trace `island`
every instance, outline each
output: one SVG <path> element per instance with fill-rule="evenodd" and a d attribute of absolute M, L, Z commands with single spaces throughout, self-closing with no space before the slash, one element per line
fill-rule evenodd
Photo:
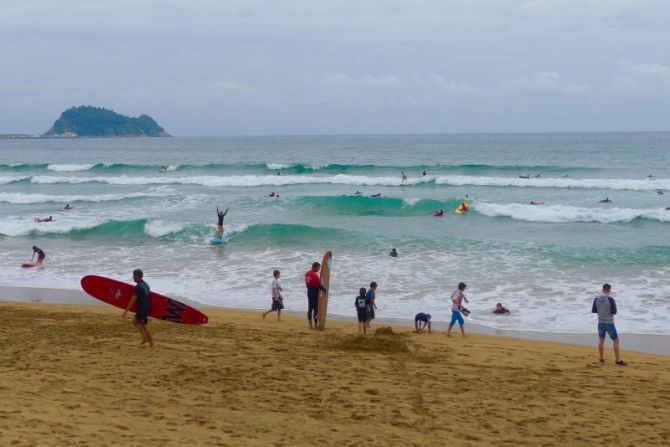
<path fill-rule="evenodd" d="M 63 112 L 50 129 L 41 138 L 64 138 L 87 137 L 171 137 L 168 133 L 150 116 L 143 114 L 138 117 L 130 117 L 119 114 L 111 110 L 99 107 L 87 106 L 80 106 L 71 108 Z"/>

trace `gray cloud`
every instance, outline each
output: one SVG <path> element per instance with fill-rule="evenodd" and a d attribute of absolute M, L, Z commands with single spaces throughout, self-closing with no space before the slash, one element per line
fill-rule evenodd
<path fill-rule="evenodd" d="M 349 1 L 247 0 L 243 1 L 119 0 L 114 2 L 26 0 L 2 0 L 0 11 L 0 132 L 43 132 L 66 107 L 83 104 L 106 106 L 127 114 L 149 113 L 175 135 L 391 132 L 440 132 L 668 129 L 667 111 L 670 94 L 670 5 L 666 1 L 590 0 L 515 0 L 431 1 L 371 0 L 364 2 Z"/>

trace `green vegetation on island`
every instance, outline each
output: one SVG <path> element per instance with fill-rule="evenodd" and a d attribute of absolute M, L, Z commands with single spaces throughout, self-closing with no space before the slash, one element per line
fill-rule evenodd
<path fill-rule="evenodd" d="M 50 138 L 57 137 L 167 137 L 171 136 L 148 115 L 143 114 L 136 118 L 125 116 L 104 108 L 89 106 L 71 107 L 62 114 L 42 137 Z"/>

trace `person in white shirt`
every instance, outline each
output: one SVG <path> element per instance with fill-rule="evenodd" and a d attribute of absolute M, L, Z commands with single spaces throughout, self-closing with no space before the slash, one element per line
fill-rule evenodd
<path fill-rule="evenodd" d="M 265 311 L 262 315 L 265 320 L 266 315 L 272 312 L 277 311 L 277 320 L 281 322 L 281 311 L 284 307 L 283 302 L 282 290 L 281 286 L 279 282 L 280 274 L 280 270 L 274 270 L 273 273 L 274 279 L 272 283 L 272 302 L 271 309 L 266 312 Z"/>
<path fill-rule="evenodd" d="M 462 303 L 463 301 L 468 302 L 463 292 L 466 287 L 466 283 L 460 282 L 457 289 L 453 292 L 451 296 L 452 306 L 452 317 L 448 328 L 447 335 L 449 337 L 451 337 L 451 332 L 454 325 L 458 321 L 461 333 L 464 338 L 466 335 L 464 329 L 464 320 L 461 312 L 463 308 Z"/>

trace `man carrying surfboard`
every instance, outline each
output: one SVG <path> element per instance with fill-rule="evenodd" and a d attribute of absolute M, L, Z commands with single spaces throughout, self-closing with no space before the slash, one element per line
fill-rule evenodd
<path fill-rule="evenodd" d="M 319 262 L 314 262 L 311 269 L 305 273 L 305 282 L 307 289 L 308 304 L 307 317 L 309 322 L 310 328 L 318 328 L 318 298 L 319 290 L 327 291 L 322 285 L 318 273 L 321 267 Z M 314 324 L 311 324 L 313 320 Z"/>
<path fill-rule="evenodd" d="M 148 343 L 150 347 L 154 347 L 152 337 L 148 329 L 148 315 L 150 311 L 150 300 L 149 296 L 151 292 L 148 284 L 143 279 L 143 272 L 139 269 L 135 269 L 133 272 L 133 280 L 136 284 L 131 298 L 122 316 L 125 317 L 129 309 L 137 302 L 137 308 L 133 324 L 141 334 L 143 339 L 141 344 Z"/>
<path fill-rule="evenodd" d="M 223 212 L 219 210 L 218 205 L 217 207 L 217 216 L 218 220 L 217 229 L 217 236 L 218 238 L 222 238 L 224 231 L 224 227 L 223 225 L 224 219 L 228 211 L 228 208 Z"/>

